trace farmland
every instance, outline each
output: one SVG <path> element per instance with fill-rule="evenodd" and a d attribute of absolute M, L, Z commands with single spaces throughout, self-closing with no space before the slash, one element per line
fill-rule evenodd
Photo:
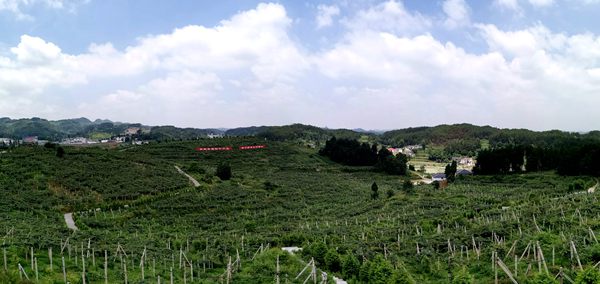
<path fill-rule="evenodd" d="M 393 176 L 373 171 L 369 168 L 342 166 L 330 161 L 303 143 L 266 141 L 258 138 L 223 138 L 177 142 L 166 142 L 114 149 L 66 147 L 64 158 L 56 157 L 56 149 L 43 147 L 17 147 L 0 155 L 0 232 L 7 270 L 0 272 L 0 282 L 15 282 L 26 278 L 18 269 L 20 264 L 30 280 L 38 278 L 41 283 L 63 283 L 61 255 L 65 258 L 65 274 L 71 283 L 80 283 L 84 275 L 88 283 L 104 283 L 104 258 L 107 253 L 107 278 L 109 283 L 156 282 L 159 276 L 164 283 L 173 276 L 174 282 L 207 283 L 233 282 L 254 283 L 274 282 L 277 274 L 283 282 L 303 282 L 308 273 L 294 279 L 313 257 L 318 268 L 349 281 L 379 283 L 449 283 L 492 283 L 496 277 L 503 283 L 510 283 L 509 276 L 500 266 L 505 264 L 512 276 L 521 283 L 527 279 L 564 278 L 578 279 L 598 272 L 592 268 L 600 259 L 600 248 L 596 236 L 600 228 L 597 194 L 578 194 L 597 183 L 592 177 L 563 177 L 550 172 L 460 178 L 444 190 L 436 190 L 430 185 L 403 187 L 404 176 Z M 243 151 L 196 152 L 195 147 L 256 145 L 265 143 L 268 148 Z M 224 162 L 231 164 L 232 180 L 222 181 L 214 175 L 216 166 Z M 72 211 L 79 231 L 68 230 L 62 215 Z M 304 251 L 295 255 L 284 254 L 278 247 L 301 246 Z M 195 187 L 173 167 L 178 166 L 201 183 Z M 379 198 L 372 198 L 372 185 L 378 184 Z M 49 248 L 53 254 L 53 269 L 50 268 Z M 281 268 L 277 273 L 277 257 Z"/>

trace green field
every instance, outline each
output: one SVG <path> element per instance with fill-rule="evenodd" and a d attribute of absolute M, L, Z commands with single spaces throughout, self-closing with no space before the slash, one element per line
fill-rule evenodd
<path fill-rule="evenodd" d="M 320 283 L 322 270 L 351 282 L 389 283 L 493 283 L 497 274 L 500 283 L 511 283 L 507 274 L 491 260 L 496 254 L 519 282 L 552 278 L 561 271 L 574 280 L 599 272 L 590 268 L 600 261 L 600 246 L 596 238 L 600 223 L 597 193 L 578 194 L 597 183 L 590 177 L 562 177 L 548 172 L 533 174 L 461 178 L 444 190 L 436 190 L 430 185 L 402 188 L 404 177 L 386 175 L 367 168 L 340 166 L 317 154 L 318 149 L 292 142 L 267 142 L 267 149 L 220 152 L 195 152 L 194 147 L 264 144 L 265 140 L 250 138 L 226 138 L 222 139 L 159 143 L 119 149 L 67 148 L 64 158 L 55 157 L 56 150 L 39 147 L 18 147 L 0 155 L 0 234 L 8 271 L 0 270 L 0 283 L 20 282 L 19 264 L 31 280 L 36 280 L 35 263 L 30 256 L 33 248 L 39 283 L 63 283 L 61 252 L 65 259 L 67 276 L 71 283 L 81 283 L 85 262 L 86 283 L 104 283 L 104 254 L 106 250 L 109 283 L 147 283 L 167 283 L 172 273 L 175 283 L 226 283 L 229 265 L 232 283 L 275 283 L 278 256 L 281 282 L 302 283 L 309 273 L 294 279 L 313 257 L 316 261 Z M 214 169 L 222 162 L 230 163 L 233 173 L 232 180 L 222 181 L 214 175 Z M 78 231 L 67 230 L 62 213 L 73 212 Z M 196 188 L 173 167 L 180 166 L 202 184 Z M 278 249 L 285 246 L 304 247 L 302 254 L 290 255 Z M 371 199 L 373 182 L 377 182 L 379 198 Z M 53 270 L 47 254 L 51 247 L 53 254 Z"/>

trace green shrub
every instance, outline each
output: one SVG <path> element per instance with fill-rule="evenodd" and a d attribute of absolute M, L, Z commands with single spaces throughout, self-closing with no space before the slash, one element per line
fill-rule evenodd
<path fill-rule="evenodd" d="M 222 163 L 217 166 L 217 167 L 215 175 L 221 179 L 222 180 L 227 180 L 231 179 L 232 175 L 232 173 L 231 166 L 227 163 Z"/>
<path fill-rule="evenodd" d="M 576 278 L 575 281 L 576 284 L 600 284 L 600 271 L 594 267 L 590 267 L 578 273 Z"/>

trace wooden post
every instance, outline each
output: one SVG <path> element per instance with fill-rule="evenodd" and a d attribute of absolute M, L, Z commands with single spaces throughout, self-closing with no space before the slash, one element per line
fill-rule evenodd
<path fill-rule="evenodd" d="M 37 257 L 35 257 L 34 260 L 34 266 L 36 281 L 39 281 L 38 267 L 37 262 Z"/>
<path fill-rule="evenodd" d="M 63 279 L 65 284 L 67 284 L 66 270 L 65 263 L 65 259 L 63 255 L 62 258 L 62 265 Z"/>
<path fill-rule="evenodd" d="M 50 271 L 53 272 L 53 262 L 52 247 L 49 247 L 48 251 L 49 257 L 50 267 Z"/>
<path fill-rule="evenodd" d="M 549 275 L 549 271 L 547 265 L 543 252 L 540 245 L 538 240 L 537 244 L 539 252 L 539 259 L 540 257 L 546 274 Z"/>
<path fill-rule="evenodd" d="M 140 263 L 141 267 L 141 273 L 142 281 L 146 280 L 145 279 L 145 273 L 144 264 L 143 257 L 144 257 L 142 254 L 142 258 L 140 259 L 142 259 Z"/>
<path fill-rule="evenodd" d="M 104 274 L 105 284 L 108 284 L 108 280 L 107 267 L 107 250 L 105 250 L 104 253 Z"/>
<path fill-rule="evenodd" d="M 31 251 L 30 258 L 31 267 L 34 267 L 34 256 L 33 247 L 30 247 L 30 253 Z"/>
<path fill-rule="evenodd" d="M 564 279 L 563 274 L 563 268 L 561 265 L 559 272 L 559 278 L 560 276 L 559 283 L 562 284 L 563 284 L 563 277 Z"/>
<path fill-rule="evenodd" d="M 4 265 L 4 269 L 5 271 L 9 270 L 7 268 L 7 257 L 6 248 L 3 248 L 3 255 Z"/>
<path fill-rule="evenodd" d="M 578 263 L 578 265 L 581 271 L 583 271 L 582 265 L 577 251 L 576 248 L 576 247 L 573 241 L 571 239 L 571 245 L 573 249 L 573 251 L 576 257 L 576 259 Z"/>
<path fill-rule="evenodd" d="M 498 281 L 498 273 L 497 269 L 496 258 L 497 252 L 494 251 L 492 255 L 493 263 L 494 272 L 495 276 L 494 276 L 495 278 L 494 283 L 496 284 L 500 283 Z"/>
<path fill-rule="evenodd" d="M 229 257 L 229 261 L 228 261 L 226 274 L 227 274 L 226 276 L 227 282 L 225 283 L 229 284 L 231 279 L 231 257 Z"/>
<path fill-rule="evenodd" d="M 280 269 L 279 264 L 279 255 L 277 256 L 276 269 L 275 284 L 280 284 L 280 280 L 279 273 Z"/>
<path fill-rule="evenodd" d="M 29 279 L 29 278 L 24 269 L 21 265 L 22 264 L 18 263 L 18 267 L 20 274 L 21 279 L 22 279 L 23 274 L 28 281 Z"/>
<path fill-rule="evenodd" d="M 125 284 L 129 283 L 128 282 L 127 271 L 126 265 L 126 261 L 123 263 L 124 267 L 123 265 L 124 271 L 124 276 Z"/>
<path fill-rule="evenodd" d="M 182 260 L 183 252 L 181 247 L 180 246 L 180 250 L 179 253 L 180 251 L 179 258 L 179 269 L 183 268 L 182 267 Z"/>
<path fill-rule="evenodd" d="M 553 245 L 552 250 L 552 266 L 555 266 L 555 248 Z"/>
<path fill-rule="evenodd" d="M 187 265 L 184 264 L 183 269 L 183 276 L 184 284 L 187 284 Z"/>
<path fill-rule="evenodd" d="M 83 250 L 82 252 L 82 280 L 83 284 L 86 284 L 85 271 L 85 257 L 83 253 Z"/>

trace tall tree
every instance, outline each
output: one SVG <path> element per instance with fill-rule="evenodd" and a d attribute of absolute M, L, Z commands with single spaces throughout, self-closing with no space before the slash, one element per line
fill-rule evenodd
<path fill-rule="evenodd" d="M 373 181 L 373 184 L 371 186 L 372 193 L 371 194 L 372 199 L 377 199 L 379 196 L 378 190 L 378 186 L 375 181 L 374 183 Z"/>
<path fill-rule="evenodd" d="M 445 170 L 446 179 L 450 182 L 454 182 L 457 169 L 457 163 L 458 162 L 454 161 L 450 164 L 446 165 Z"/>

